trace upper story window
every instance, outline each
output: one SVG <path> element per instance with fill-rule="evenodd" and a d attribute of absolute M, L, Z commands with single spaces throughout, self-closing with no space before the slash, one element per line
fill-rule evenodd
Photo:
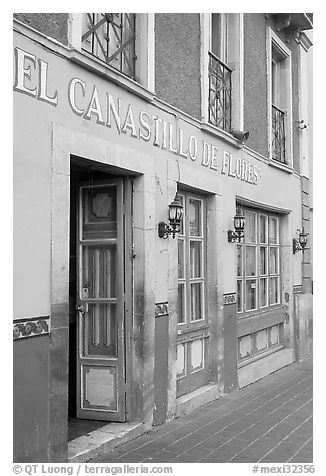
<path fill-rule="evenodd" d="M 78 62 L 87 65 L 93 60 L 91 65 L 93 71 L 96 62 L 101 73 L 105 72 L 108 77 L 112 76 L 115 80 L 132 87 L 131 79 L 135 88 L 139 85 L 154 93 L 155 78 L 154 73 L 154 13 L 74 13 L 70 15 L 70 37 L 69 42 L 72 47 L 80 53 L 84 53 L 83 58 L 79 55 Z"/>
<path fill-rule="evenodd" d="M 84 15 L 84 21 L 82 37 L 82 48 L 114 68 L 135 80 L 135 64 L 136 60 L 135 45 L 136 30 L 135 17 L 135 13 L 88 13 Z"/>
<path fill-rule="evenodd" d="M 211 45 L 209 53 L 209 98 L 208 113 L 209 122 L 218 127 L 228 131 L 231 130 L 231 96 L 232 84 L 231 79 L 232 69 L 227 65 L 228 53 L 228 15 L 220 13 L 213 13 L 211 19 Z"/>
<path fill-rule="evenodd" d="M 221 13 L 201 14 L 202 36 L 202 108 L 204 121 L 218 128 L 228 132 L 232 129 L 243 129 L 243 15 L 234 13 L 229 14 Z"/>
<path fill-rule="evenodd" d="M 268 31 L 268 51 L 269 55 L 268 64 L 269 76 L 270 82 L 269 87 L 270 129 L 270 157 L 276 161 L 287 165 L 292 166 L 292 107 L 291 70 L 291 52 L 274 33 L 270 28 Z"/>

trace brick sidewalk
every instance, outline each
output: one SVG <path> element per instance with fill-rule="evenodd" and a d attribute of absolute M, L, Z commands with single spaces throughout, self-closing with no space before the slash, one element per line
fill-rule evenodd
<path fill-rule="evenodd" d="M 229 462 L 240 463 L 313 463 L 312 438 L 312 359 L 290 365 L 241 390 L 236 391 L 198 409 L 190 414 L 155 428 L 146 434 L 93 460 L 92 463 L 163 463 L 167 462 L 174 463 L 225 463 Z"/>

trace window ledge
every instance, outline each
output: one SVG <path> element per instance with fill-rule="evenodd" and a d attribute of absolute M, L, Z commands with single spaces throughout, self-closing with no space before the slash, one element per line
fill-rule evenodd
<path fill-rule="evenodd" d="M 205 122 L 203 122 L 201 126 L 201 130 L 214 136 L 219 138 L 232 145 L 239 149 L 243 148 L 244 144 L 234 138 L 232 134 L 221 129 L 209 123 Z"/>
<path fill-rule="evenodd" d="M 269 164 L 269 165 L 284 171 L 291 174 L 294 172 L 293 167 L 282 163 L 277 161 L 273 159 L 270 159 Z"/>
<path fill-rule="evenodd" d="M 70 61 L 79 65 L 92 72 L 96 73 L 106 79 L 135 94 L 148 102 L 152 102 L 155 96 L 154 92 L 150 91 L 140 84 L 97 59 L 86 52 L 73 49 L 68 56 Z"/>

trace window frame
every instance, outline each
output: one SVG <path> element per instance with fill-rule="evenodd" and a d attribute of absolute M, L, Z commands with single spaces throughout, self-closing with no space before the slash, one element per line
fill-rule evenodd
<path fill-rule="evenodd" d="M 291 50 L 286 46 L 272 29 L 268 26 L 266 35 L 267 41 L 267 55 L 268 107 L 268 144 L 270 164 L 274 165 L 279 164 L 292 169 L 293 167 L 292 118 L 292 59 Z M 285 112 L 285 117 L 284 121 L 285 127 L 285 163 L 273 158 L 273 105 Z M 273 78 L 274 77 L 273 70 L 278 74 L 278 83 L 284 85 L 282 91 L 278 91 L 278 104 L 272 104 L 273 96 L 275 97 Z M 278 60 L 274 57 L 278 55 Z"/>
<path fill-rule="evenodd" d="M 205 198 L 193 193 L 181 190 L 177 192 L 180 200 L 183 200 L 184 213 L 180 231 L 178 234 L 178 248 L 180 242 L 183 242 L 184 270 L 183 276 L 181 279 L 178 274 L 178 289 L 181 284 L 184 289 L 183 295 L 184 313 L 185 318 L 182 322 L 178 320 L 178 328 L 181 332 L 185 331 L 189 328 L 194 329 L 194 326 L 201 325 L 207 321 L 207 305 L 205 300 L 206 294 L 207 268 L 206 260 L 207 252 L 207 236 L 205 232 L 206 228 L 206 202 Z M 201 234 L 197 236 L 190 235 L 189 224 L 189 219 L 185 220 L 189 207 L 189 203 L 191 199 L 195 200 L 201 203 L 201 219 L 200 228 Z M 191 320 L 191 284 L 197 284 L 201 283 L 201 307 L 202 319 Z M 197 242 L 201 243 L 200 259 L 201 269 L 201 277 L 191 277 L 191 242 Z M 178 254 L 178 262 L 179 260 L 179 252 Z"/>
<path fill-rule="evenodd" d="M 231 128 L 242 130 L 244 121 L 243 117 L 244 101 L 243 95 L 244 79 L 244 46 L 243 23 L 243 13 L 229 13 L 220 15 L 227 16 L 227 20 L 224 20 L 224 24 L 228 24 L 227 52 L 228 50 L 227 66 L 232 69 L 231 80 Z M 201 111 L 202 121 L 210 128 L 217 131 L 229 132 L 209 122 L 209 51 L 211 51 L 212 31 L 212 13 L 200 13 L 201 33 L 201 95 L 202 99 L 201 104 Z"/>
<path fill-rule="evenodd" d="M 242 243 L 237 243 L 236 266 L 236 280 L 237 298 L 236 311 L 239 319 L 259 314 L 261 312 L 268 311 L 282 306 L 282 299 L 281 292 L 282 286 L 280 229 L 280 223 L 281 217 L 274 213 L 247 207 L 243 207 L 244 214 L 252 213 L 254 215 L 255 231 L 255 237 L 253 241 L 246 241 L 246 232 Z M 246 250 L 255 246 L 255 269 L 253 275 L 247 275 L 246 259 Z M 247 302 L 246 292 L 247 286 L 246 282 L 255 281 L 255 306 L 247 310 Z M 270 242 L 270 221 L 276 219 L 276 243 Z M 271 250 L 276 249 L 277 262 L 277 267 L 276 272 L 271 273 Z M 277 281 L 277 302 L 271 302 L 271 281 Z M 267 282 L 265 300 L 266 304 L 261 305 L 261 297 L 260 293 L 263 280 Z M 261 241 L 261 219 L 262 215 L 266 219 L 265 224 L 265 241 Z M 265 272 L 261 272 L 261 249 L 265 249 Z M 246 228 L 248 231 L 248 220 L 246 220 Z M 240 249 L 241 260 L 238 259 Z M 239 267 L 241 267 L 241 276 L 239 273 Z M 241 290 L 241 297 L 239 297 L 239 290 Z"/>

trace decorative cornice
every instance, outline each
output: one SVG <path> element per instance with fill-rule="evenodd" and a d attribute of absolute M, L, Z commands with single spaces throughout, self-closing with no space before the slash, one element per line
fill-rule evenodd
<path fill-rule="evenodd" d="M 169 314 L 168 302 L 163 302 L 159 303 L 156 303 L 155 306 L 155 318 L 166 316 L 170 315 Z"/>
<path fill-rule="evenodd" d="M 295 41 L 301 46 L 302 46 L 305 51 L 308 51 L 313 45 L 313 43 L 312 42 L 304 32 L 299 32 L 295 38 Z"/>
<path fill-rule="evenodd" d="M 234 304 L 236 304 L 236 293 L 228 293 L 223 295 L 223 302 L 224 306 Z"/>
<path fill-rule="evenodd" d="M 43 335 L 48 335 L 50 332 L 50 320 L 49 316 L 41 316 L 39 317 L 28 318 L 15 320 L 13 323 L 13 339 L 16 340 Z"/>

